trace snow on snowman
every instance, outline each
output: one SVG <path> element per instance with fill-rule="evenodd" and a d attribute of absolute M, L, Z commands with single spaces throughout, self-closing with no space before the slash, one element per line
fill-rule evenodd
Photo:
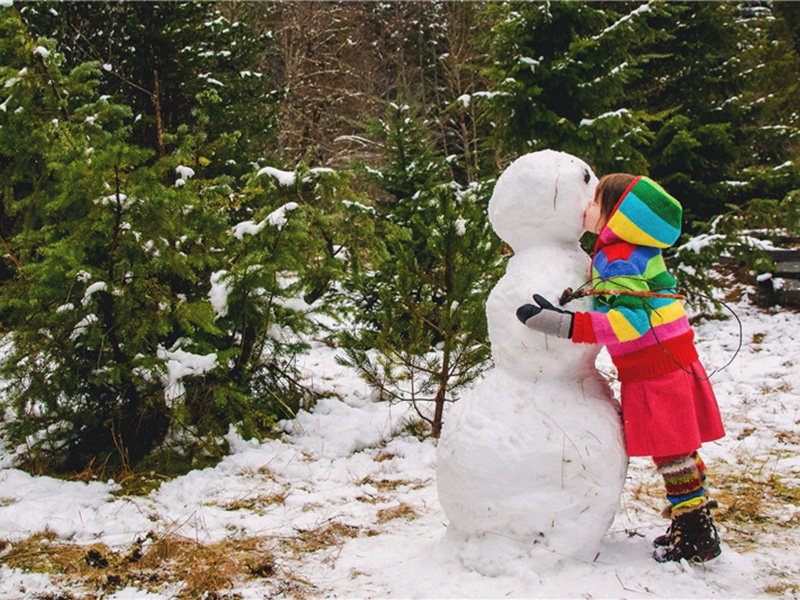
<path fill-rule="evenodd" d="M 494 365 L 477 385 L 451 409 L 437 451 L 437 480 L 440 501 L 449 521 L 444 547 L 457 554 L 467 567 L 487 575 L 500 575 L 521 567 L 536 572 L 558 566 L 568 560 L 593 561 L 597 556 L 602 538 L 612 522 L 620 500 L 628 463 L 618 406 L 606 381 L 593 366 L 600 346 L 577 344 L 522 327 L 514 316 L 518 307 L 530 301 L 532 289 L 548 299 L 558 299 L 566 285 L 578 289 L 587 279 L 591 261 L 579 244 L 584 210 L 591 204 L 598 180 L 588 165 L 570 154 L 547 150 L 522 156 L 500 175 L 489 205 L 489 218 L 496 233 L 515 250 L 505 274 L 490 294 L 487 304 L 488 327 Z M 575 302 L 575 309 L 591 310 L 588 299 Z"/>

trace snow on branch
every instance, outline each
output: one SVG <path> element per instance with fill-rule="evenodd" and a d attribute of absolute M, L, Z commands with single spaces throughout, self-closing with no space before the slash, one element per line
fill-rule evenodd
<path fill-rule="evenodd" d="M 621 18 L 597 35 L 592 37 L 591 39 L 596 41 L 608 33 L 612 31 L 624 23 L 630 20 L 635 16 L 645 13 L 650 12 L 651 10 L 649 3 L 637 8 Z"/>
<path fill-rule="evenodd" d="M 271 213 L 263 220 L 259 223 L 249 220 L 235 225 L 231 230 L 232 235 L 238 239 L 243 239 L 244 235 L 256 235 L 268 225 L 270 225 L 282 228 L 288 221 L 287 213 L 298 208 L 299 204 L 295 202 L 289 202 Z"/>
<path fill-rule="evenodd" d="M 590 126 L 596 121 L 612 117 L 622 117 L 630 114 L 630 110 L 623 108 L 618 110 L 605 113 L 593 119 L 582 119 L 579 124 L 579 127 Z"/>
<path fill-rule="evenodd" d="M 296 173 L 294 172 L 285 171 L 272 167 L 267 166 L 259 170 L 256 175 L 258 177 L 265 174 L 274 177 L 281 186 L 287 187 L 293 185 L 296 181 Z"/>

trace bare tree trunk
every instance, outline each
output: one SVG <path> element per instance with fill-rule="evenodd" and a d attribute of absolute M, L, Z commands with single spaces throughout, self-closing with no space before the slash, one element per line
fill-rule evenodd
<path fill-rule="evenodd" d="M 165 148 L 163 138 L 163 133 L 162 116 L 160 90 L 158 71 L 154 69 L 154 91 L 152 94 L 152 98 L 154 106 L 156 123 L 156 142 L 158 153 L 160 158 L 165 156 Z"/>
<path fill-rule="evenodd" d="M 25 278 L 25 279 L 29 279 L 29 275 L 24 271 L 20 262 L 17 258 L 13 253 L 10 246 L 4 238 L 0 235 L 0 241 L 4 247 L 8 255 L 14 263 L 19 271 Z"/>
<path fill-rule="evenodd" d="M 435 398 L 435 408 L 432 423 L 432 429 L 431 434 L 434 439 L 440 438 L 442 430 L 444 405 L 446 401 L 446 394 L 448 386 L 450 365 L 450 357 L 449 352 L 445 350 L 439 377 L 440 380 L 438 389 Z"/>

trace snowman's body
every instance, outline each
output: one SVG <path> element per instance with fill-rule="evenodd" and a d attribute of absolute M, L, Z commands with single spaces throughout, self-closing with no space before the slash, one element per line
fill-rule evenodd
<path fill-rule="evenodd" d="M 450 523 L 447 538 L 468 566 L 488 574 L 505 573 L 516 559 L 530 560 L 533 569 L 551 567 L 564 559 L 593 560 L 618 507 L 627 463 L 620 419 L 609 386 L 593 366 L 599 347 L 546 336 L 525 327 L 514 317 L 517 307 L 531 301 L 534 291 L 556 303 L 564 287 L 578 288 L 589 276 L 589 259 L 579 246 L 583 211 L 592 199 L 597 180 L 584 162 L 564 153 L 545 151 L 526 155 L 510 166 L 498 180 L 488 212 L 497 233 L 515 250 L 505 274 L 489 296 L 487 311 L 494 367 L 448 414 L 438 452 L 437 474 L 440 500 Z M 570 310 L 589 310 L 588 300 L 569 304 Z"/>

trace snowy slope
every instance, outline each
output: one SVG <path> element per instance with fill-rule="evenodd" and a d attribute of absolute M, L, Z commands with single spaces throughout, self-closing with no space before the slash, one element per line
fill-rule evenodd
<path fill-rule="evenodd" d="M 115 497 L 113 483 L 78 483 L 31 476 L 12 468 L 0 458 L 0 537 L 15 542 L 49 527 L 61 540 L 87 544 L 102 542 L 121 550 L 150 531 L 175 532 L 204 543 L 245 536 L 262 536 L 273 544 L 277 570 L 275 577 L 245 581 L 232 592 L 245 599 L 287 596 L 351 598 L 401 597 L 406 598 L 697 598 L 796 597 L 800 592 L 800 570 L 797 559 L 800 482 L 800 314 L 776 311 L 765 312 L 742 301 L 734 306 L 743 323 L 743 347 L 733 364 L 713 377 L 729 436 L 704 448 L 713 493 L 723 505 L 718 520 L 725 547 L 721 557 L 707 565 L 657 564 L 650 557 L 649 541 L 667 525 L 659 515 L 662 504 L 660 482 L 646 459 L 633 459 L 620 511 L 594 562 L 570 562 L 559 571 L 534 573 L 511 565 L 512 576 L 489 578 L 467 571 L 440 542 L 447 526 L 436 495 L 434 441 L 421 442 L 403 431 L 412 414 L 407 407 L 373 402 L 369 389 L 350 371 L 334 361 L 338 351 L 319 342 L 304 357 L 308 384 L 329 390 L 332 396 L 285 425 L 285 439 L 254 443 L 230 436 L 234 452 L 214 468 L 196 471 L 162 485 L 147 497 Z M 696 327 L 699 350 L 710 372 L 727 362 L 739 341 L 737 322 L 705 320 Z M 0 599 L 40 598 L 59 589 L 48 576 L 22 573 L 4 566 L 0 572 Z M 302 551 L 286 542 L 320 530 L 329 533 L 329 543 Z M 155 593 L 126 588 L 108 598 L 172 598 L 178 592 L 175 586 Z M 610 360 L 601 353 L 601 370 L 612 375 Z"/>

